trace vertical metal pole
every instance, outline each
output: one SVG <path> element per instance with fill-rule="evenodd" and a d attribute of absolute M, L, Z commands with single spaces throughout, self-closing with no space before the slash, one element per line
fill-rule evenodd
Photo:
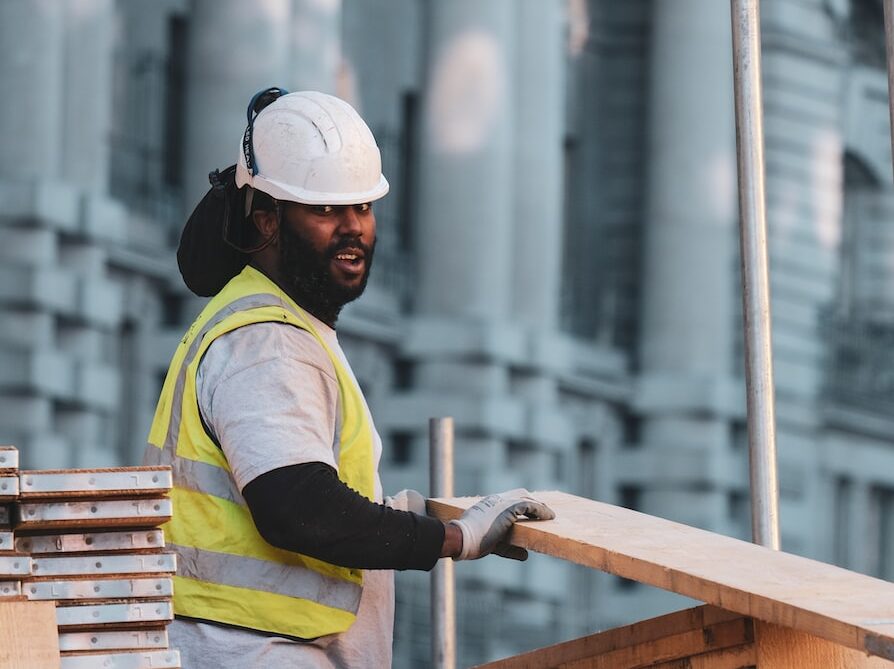
<path fill-rule="evenodd" d="M 778 512 L 778 482 L 776 457 L 775 406 L 771 340 L 770 299 L 764 181 L 764 165 L 759 0 L 731 0 L 732 35 L 736 116 L 742 276 L 748 429 L 749 438 L 753 541 L 776 550 L 780 547 Z"/>
<path fill-rule="evenodd" d="M 431 611 L 432 665 L 433 669 L 456 669 L 455 593 L 454 564 L 453 559 L 445 558 L 440 560 L 431 573 Z M 431 418 L 429 422 L 430 450 L 430 488 L 432 497 L 452 497 L 454 493 L 453 449 L 454 441 L 454 427 L 452 418 Z"/>
<path fill-rule="evenodd" d="M 883 4 L 884 10 L 884 17 L 886 44 L 886 55 L 888 78 L 889 104 L 889 110 L 891 125 L 892 160 L 894 160 L 894 0 L 884 0 Z"/>

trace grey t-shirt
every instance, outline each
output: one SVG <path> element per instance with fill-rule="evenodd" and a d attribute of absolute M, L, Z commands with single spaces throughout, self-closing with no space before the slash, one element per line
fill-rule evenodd
<path fill-rule="evenodd" d="M 197 394 L 203 419 L 220 443 L 240 490 L 263 473 L 285 466 L 319 461 L 338 469 L 333 452 L 337 419 L 337 385 L 333 365 L 322 347 L 309 333 L 282 323 L 262 323 L 243 327 L 218 338 L 208 349 L 197 371 Z M 184 669 L 244 669 L 278 667 L 349 669 L 378 669 L 391 666 L 394 605 L 393 571 L 365 571 L 362 597 L 356 621 L 346 632 L 306 643 L 210 624 L 175 619 L 169 629 L 172 647 L 180 650 Z M 313 318 L 313 325 L 354 378 L 332 328 Z M 381 441 L 374 429 L 374 463 L 377 471 L 381 452 Z M 376 472 L 376 501 L 382 501 L 382 488 Z"/>

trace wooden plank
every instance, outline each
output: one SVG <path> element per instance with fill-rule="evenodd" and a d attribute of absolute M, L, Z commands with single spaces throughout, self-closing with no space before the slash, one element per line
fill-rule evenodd
<path fill-rule="evenodd" d="M 32 563 L 31 558 L 27 554 L 11 553 L 4 553 L 0 558 L 0 578 L 7 580 L 19 579 L 27 577 L 32 574 Z"/>
<path fill-rule="evenodd" d="M 754 669 L 756 665 L 756 650 L 753 643 L 740 646 L 701 654 L 678 660 L 651 665 L 647 669 Z"/>
<path fill-rule="evenodd" d="M 671 637 L 696 633 L 685 638 L 690 644 L 689 654 L 704 651 L 704 628 L 718 629 L 714 640 L 710 641 L 711 647 L 740 644 L 750 639 L 750 631 L 748 637 L 734 635 L 730 640 L 728 625 L 739 622 L 739 630 L 745 635 L 745 620 L 739 615 L 708 606 L 700 606 L 579 638 L 482 665 L 478 669 L 530 669 L 534 667 L 554 667 L 577 661 L 656 642 Z"/>
<path fill-rule="evenodd" d="M 773 551 L 753 544 L 618 507 L 559 492 L 539 492 L 534 494 L 552 507 L 558 515 L 553 521 L 519 522 L 510 537 L 512 544 L 691 597 L 755 619 L 787 626 L 869 654 L 894 659 L 894 584 L 794 555 Z M 431 513 L 443 519 L 455 518 L 475 502 L 475 497 L 428 501 Z"/>
<path fill-rule="evenodd" d="M 15 501 L 19 496 L 19 481 L 18 476 L 14 473 L 0 473 L 0 501 Z"/>
<path fill-rule="evenodd" d="M 60 651 L 64 653 L 70 651 L 100 651 L 123 650 L 158 649 L 168 648 L 168 638 L 167 631 L 163 628 L 147 630 L 124 630 L 77 632 L 63 632 L 59 634 L 59 641 Z"/>
<path fill-rule="evenodd" d="M 167 649 L 165 650 L 146 650 L 112 653 L 66 653 L 62 658 L 61 665 L 62 669 L 95 669 L 99 667 L 106 669 L 181 669 L 179 651 Z"/>
<path fill-rule="evenodd" d="M 31 575 L 36 577 L 81 576 L 103 576 L 133 574 L 163 574 L 176 572 L 177 553 L 169 553 L 141 554 L 120 553 L 111 555 L 46 556 L 30 558 Z"/>
<path fill-rule="evenodd" d="M 12 531 L 0 530 L 0 553 L 6 552 L 15 551 L 14 538 Z"/>
<path fill-rule="evenodd" d="M 33 556 L 74 553 L 111 552 L 136 552 L 155 551 L 165 547 L 163 531 L 159 529 L 129 532 L 103 532 L 76 534 L 53 534 L 19 537 L 15 539 L 16 550 L 29 553 Z M 3 546 L 3 532 L 0 532 L 0 550 Z"/>
<path fill-rule="evenodd" d="M 714 650 L 751 643 L 753 633 L 750 619 L 740 618 L 735 620 L 704 628 L 697 629 L 626 647 L 592 657 L 561 664 L 562 669 L 615 669 L 622 667 L 632 669 L 675 660 L 682 660 Z"/>
<path fill-rule="evenodd" d="M 803 632 L 772 624 L 757 622 L 755 631 L 757 663 L 757 669 L 894 669 L 894 662 L 878 657 L 868 656 L 864 653 Z"/>
<path fill-rule="evenodd" d="M 86 604 L 80 603 L 75 605 L 61 604 L 55 609 L 57 625 L 61 628 L 68 628 L 70 631 L 92 629 L 131 627 L 156 627 L 161 623 L 169 623 L 173 618 L 173 610 L 170 600 L 152 602 L 134 602 L 126 601 L 97 604 Z"/>
<path fill-rule="evenodd" d="M 22 592 L 21 580 L 0 580 L 0 599 L 8 599 L 13 598 L 17 599 L 23 597 Z"/>
<path fill-rule="evenodd" d="M 51 602 L 0 601 L 0 669 L 59 669 L 60 659 L 55 613 L 55 605 Z"/>
<path fill-rule="evenodd" d="M 68 600 L 119 600 L 154 599 L 173 596 L 173 579 L 169 577 L 157 577 L 153 578 L 119 578 L 87 579 L 81 578 L 42 580 L 30 580 L 24 585 L 23 592 L 29 600 L 63 601 Z"/>
<path fill-rule="evenodd" d="M 172 486 L 172 473 L 170 467 L 133 467 L 90 469 L 36 470 L 21 470 L 16 480 L 22 484 L 15 489 L 22 499 L 49 499 L 63 497 L 67 499 L 80 498 L 157 496 L 169 492 Z M 0 494 L 2 494 L 2 479 L 0 479 Z"/>
<path fill-rule="evenodd" d="M 18 469 L 19 463 L 19 457 L 17 447 L 6 445 L 0 445 L 0 472 L 14 471 Z"/>
<path fill-rule="evenodd" d="M 171 519 L 172 505 L 170 498 L 144 498 L 131 500 L 106 500 L 71 502 L 39 502 L 19 503 L 19 519 L 17 530 L 33 530 L 79 528 L 157 527 Z"/>

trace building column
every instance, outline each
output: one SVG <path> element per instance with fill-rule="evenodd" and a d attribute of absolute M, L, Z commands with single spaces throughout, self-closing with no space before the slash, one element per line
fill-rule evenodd
<path fill-rule="evenodd" d="M 512 77 L 514 5 L 506 0 L 483 3 L 472 0 L 444 0 L 427 4 L 429 65 L 423 104 L 424 124 L 420 146 L 420 187 L 417 216 L 419 226 L 417 311 L 422 314 L 483 320 L 505 319 L 510 303 L 510 282 L 514 232 L 512 145 L 513 140 Z"/>
<path fill-rule="evenodd" d="M 64 59 L 65 97 L 63 125 L 62 175 L 66 181 L 91 193 L 107 192 L 110 146 L 112 102 L 112 45 L 114 29 L 114 0 L 82 0 L 76 3 L 60 3 L 65 15 L 65 55 Z"/>
<path fill-rule="evenodd" d="M 0 165 L 0 179 L 46 179 L 58 176 L 62 143 L 63 75 L 63 4 L 52 0 L 11 0 L 0 3 L 0 80 L 4 85 L 4 102 L 0 107 L 0 123 L 4 136 L 4 155 Z"/>
<path fill-rule="evenodd" d="M 341 32 L 342 4 L 341 0 L 292 0 L 291 39 L 291 54 L 288 86 L 291 91 L 314 90 L 346 98 L 352 97 L 338 85 L 342 64 Z M 353 105 L 355 100 L 347 99 Z"/>
<path fill-rule="evenodd" d="M 517 49 L 515 57 L 514 89 L 514 138 L 512 217 L 508 237 L 511 241 L 510 278 L 510 320 L 521 328 L 528 345 L 526 372 L 514 374 L 511 392 L 525 404 L 524 434 L 531 451 L 526 468 L 546 483 L 550 467 L 549 458 L 554 456 L 553 450 L 560 445 L 569 449 L 568 458 L 575 458 L 574 452 L 555 426 L 565 418 L 558 401 L 558 385 L 555 372 L 558 345 L 563 227 L 563 174 L 565 114 L 565 3 L 560 0 L 517 0 L 515 7 Z"/>
<path fill-rule="evenodd" d="M 193 0 L 190 16 L 190 33 L 187 94 L 184 208 L 188 214 L 209 187 L 207 176 L 211 170 L 233 164 L 237 158 L 242 134 L 246 126 L 246 107 L 253 93 L 270 86 L 289 86 L 289 27 L 291 15 L 291 0 L 267 0 L 251 4 L 240 0 Z"/>
<path fill-rule="evenodd" d="M 642 372 L 637 400 L 644 415 L 643 440 L 655 458 L 676 459 L 675 453 L 683 448 L 705 461 L 704 472 L 711 472 L 710 460 L 726 457 L 730 440 L 729 417 L 723 413 L 736 403 L 733 381 L 735 308 L 736 169 L 729 4 L 712 0 L 682 0 L 653 5 L 650 76 L 648 179 L 640 365 Z M 713 504 L 716 487 L 708 475 L 675 484 L 676 490 L 642 490 L 643 511 L 717 529 L 724 526 L 725 504 Z M 703 506 L 693 499 L 698 489 L 707 490 Z"/>
<path fill-rule="evenodd" d="M 563 14 L 564 4 L 558 0 L 522 0 L 517 3 L 518 43 L 525 46 L 516 50 L 514 147 L 516 152 L 514 164 L 514 213 L 508 238 L 512 240 L 512 317 L 530 329 L 553 331 L 558 329 L 563 210 L 562 198 L 565 64 Z"/>

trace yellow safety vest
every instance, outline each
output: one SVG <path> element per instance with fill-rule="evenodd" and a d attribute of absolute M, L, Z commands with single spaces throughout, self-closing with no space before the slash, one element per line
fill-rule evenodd
<path fill-rule="evenodd" d="M 374 497 L 373 433 L 360 390 L 344 366 L 315 329 L 306 313 L 273 282 L 256 270 L 248 266 L 209 302 L 181 341 L 172 360 L 155 413 L 146 454 L 146 464 L 170 465 L 173 469 L 173 519 L 164 526 L 166 541 L 179 557 L 174 592 L 174 610 L 177 615 L 243 627 L 308 640 L 349 629 L 356 617 L 362 590 L 362 571 L 338 566 L 269 545 L 258 533 L 246 504 L 237 487 L 224 454 L 204 430 L 198 407 L 195 376 L 204 353 L 216 338 L 239 327 L 262 322 L 282 322 L 307 331 L 320 343 L 330 357 L 337 377 L 340 425 L 336 426 L 336 454 L 340 480 L 369 499 Z"/>

